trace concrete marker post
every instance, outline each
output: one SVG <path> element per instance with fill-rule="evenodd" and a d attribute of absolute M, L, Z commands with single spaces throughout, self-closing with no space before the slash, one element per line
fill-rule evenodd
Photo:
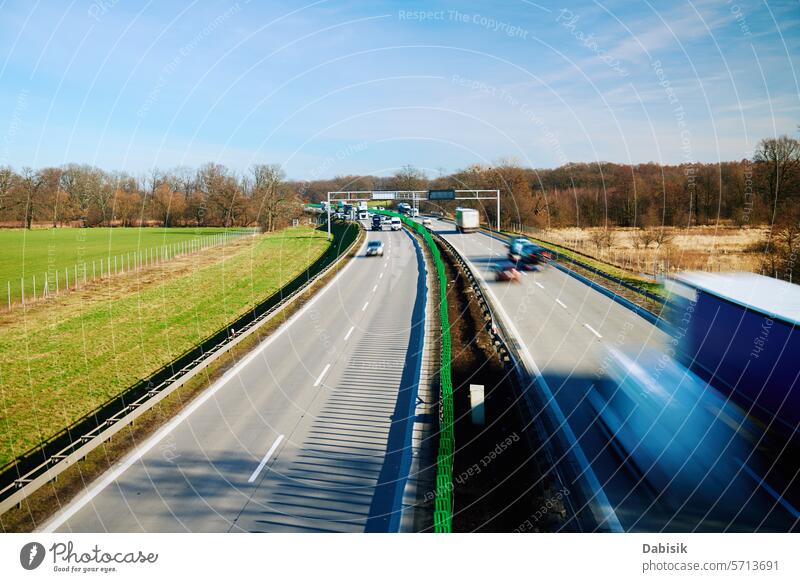
<path fill-rule="evenodd" d="M 484 385 L 470 384 L 469 389 L 471 413 L 471 421 L 474 426 L 484 426 L 485 422 Z"/>

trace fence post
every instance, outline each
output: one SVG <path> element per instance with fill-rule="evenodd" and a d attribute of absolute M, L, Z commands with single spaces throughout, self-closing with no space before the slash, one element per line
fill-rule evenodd
<path fill-rule="evenodd" d="M 10 281 L 7 281 L 8 299 L 8 310 L 11 311 L 11 305 L 10 286 Z"/>
<path fill-rule="evenodd" d="M 24 286 L 24 278 L 22 278 L 20 279 L 21 285 L 21 296 L 23 308 L 25 305 Z"/>
<path fill-rule="evenodd" d="M 75 264 L 74 267 L 74 282 L 75 288 L 77 291 L 78 287 L 78 281 L 77 268 L 77 264 Z"/>
<path fill-rule="evenodd" d="M 33 277 L 33 301 L 37 300 L 36 299 L 36 283 L 35 274 L 31 277 Z M 777 279 L 777 275 L 776 273 L 776 277 Z"/>

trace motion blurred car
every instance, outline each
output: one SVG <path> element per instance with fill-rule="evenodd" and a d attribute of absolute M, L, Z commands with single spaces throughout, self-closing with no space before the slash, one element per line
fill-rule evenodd
<path fill-rule="evenodd" d="M 515 262 L 520 260 L 521 256 L 521 250 L 523 245 L 530 244 L 529 240 L 523 237 L 518 237 L 510 239 L 508 246 L 508 259 Z"/>
<path fill-rule="evenodd" d="M 552 256 L 543 248 L 523 238 L 513 239 L 509 246 L 508 255 L 508 259 L 516 264 L 519 270 L 536 270 L 540 269 L 547 264 L 547 260 Z"/>
<path fill-rule="evenodd" d="M 514 264 L 510 262 L 504 262 L 494 266 L 495 280 L 499 282 L 521 282 L 521 274 Z"/>
<path fill-rule="evenodd" d="M 384 246 L 382 241 L 374 240 L 368 242 L 366 253 L 366 256 L 383 256 L 384 250 Z"/>
<path fill-rule="evenodd" d="M 664 353 L 642 352 L 634 358 L 612 347 L 604 360 L 609 380 L 595 383 L 587 398 L 616 448 L 646 481 L 667 500 L 677 504 L 683 503 L 691 496 L 711 501 L 718 498 L 719 491 L 728 486 L 742 470 L 742 459 L 747 459 L 757 439 L 758 430 L 742 410 L 690 371 Z"/>
<path fill-rule="evenodd" d="M 424 218 L 422 221 L 422 225 L 426 227 L 431 227 L 432 225 L 432 220 L 429 218 Z"/>

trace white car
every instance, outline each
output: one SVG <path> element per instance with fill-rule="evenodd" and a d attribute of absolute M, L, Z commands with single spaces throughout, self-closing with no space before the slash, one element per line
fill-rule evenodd
<path fill-rule="evenodd" d="M 392 217 L 391 222 L 391 230 L 393 231 L 397 231 L 401 230 L 402 226 L 402 223 L 399 217 Z"/>
<path fill-rule="evenodd" d="M 424 218 L 422 221 L 422 225 L 426 227 L 431 227 L 432 225 L 432 220 L 429 218 Z"/>
<path fill-rule="evenodd" d="M 383 242 L 378 240 L 373 240 L 368 242 L 366 253 L 366 256 L 383 256 L 384 251 Z"/>

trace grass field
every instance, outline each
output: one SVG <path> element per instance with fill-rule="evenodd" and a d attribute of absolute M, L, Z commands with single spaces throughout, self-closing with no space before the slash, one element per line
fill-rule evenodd
<path fill-rule="evenodd" d="M 280 288 L 315 261 L 329 247 L 324 234 L 304 226 L 266 235 L 242 238 L 228 245 L 177 258 L 160 266 L 92 283 L 76 292 L 0 315 L 0 465 L 11 460 L 181 354 Z"/>
<path fill-rule="evenodd" d="M 53 281 L 55 271 L 59 271 L 63 280 L 65 268 L 69 269 L 72 277 L 72 269 L 77 264 L 90 263 L 109 257 L 119 256 L 139 250 L 152 249 L 166 245 L 200 239 L 223 232 L 225 228 L 67 228 L 26 230 L 22 229 L 0 229 L 0 299 L 7 300 L 7 283 L 11 282 L 11 297 L 13 302 L 21 297 L 20 279 L 24 277 L 26 296 L 32 296 L 32 276 L 36 275 L 39 282 L 38 291 L 42 290 L 45 271 Z"/>

